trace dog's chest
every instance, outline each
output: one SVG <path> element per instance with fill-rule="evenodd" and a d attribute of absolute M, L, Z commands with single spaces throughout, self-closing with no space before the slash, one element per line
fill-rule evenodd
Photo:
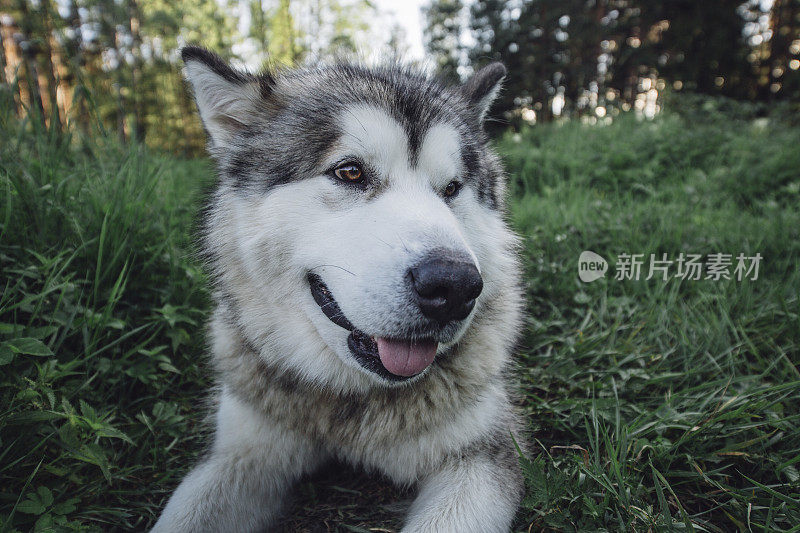
<path fill-rule="evenodd" d="M 333 446 L 359 447 L 367 443 L 371 446 L 392 446 L 402 441 L 417 441 L 437 432 L 475 404 L 481 397 L 481 392 L 458 381 L 455 376 L 442 369 L 409 387 L 377 390 L 361 395 L 333 393 L 289 376 L 270 367 L 252 353 L 238 353 L 216 361 L 221 379 L 235 394 L 255 407 L 273 422 L 320 442 Z"/>

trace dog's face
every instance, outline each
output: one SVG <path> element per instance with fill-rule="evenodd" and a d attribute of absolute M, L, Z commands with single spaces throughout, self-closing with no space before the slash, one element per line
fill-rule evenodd
<path fill-rule="evenodd" d="M 419 75 L 395 67 L 379 70 L 342 66 L 257 76 L 235 72 L 203 49 L 184 49 L 187 77 L 193 85 L 200 113 L 210 137 L 210 149 L 220 168 L 220 183 L 211 208 L 206 243 L 222 291 L 245 316 L 237 318 L 250 337 L 279 350 L 294 352 L 283 361 L 311 379 L 345 366 L 381 384 L 402 383 L 423 374 L 436 357 L 458 342 L 503 278 L 503 252 L 510 240 L 499 212 L 503 191 L 502 172 L 495 156 L 487 148 L 481 122 L 505 72 L 501 65 L 490 65 L 460 88 L 445 88 Z M 322 349 L 312 354 L 292 347 L 292 335 L 315 337 L 319 342 L 301 342 Z"/>

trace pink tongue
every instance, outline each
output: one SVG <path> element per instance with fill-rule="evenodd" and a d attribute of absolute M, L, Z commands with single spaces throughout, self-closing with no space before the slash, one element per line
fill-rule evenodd
<path fill-rule="evenodd" d="M 377 338 L 376 342 L 380 359 L 384 367 L 393 374 L 406 377 L 415 375 L 421 372 L 430 365 L 435 356 L 438 344 L 434 341 L 406 341 L 383 338 Z"/>

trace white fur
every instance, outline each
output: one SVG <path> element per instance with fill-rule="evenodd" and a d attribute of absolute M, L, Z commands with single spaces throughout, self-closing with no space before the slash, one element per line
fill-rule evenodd
<path fill-rule="evenodd" d="M 473 315 L 515 275 L 514 239 L 497 212 L 477 201 L 476 192 L 468 185 L 448 204 L 440 192 L 462 173 L 458 131 L 444 123 L 432 126 L 422 140 L 416 166 L 409 161 L 408 139 L 400 123 L 378 107 L 360 105 L 347 108 L 338 119 L 348 133 L 327 154 L 318 176 L 276 187 L 264 195 L 240 195 L 221 186 L 210 221 L 208 240 L 227 261 L 220 282 L 237 302 L 240 332 L 223 319 L 230 310 L 220 307 L 211 325 L 212 352 L 219 358 L 241 349 L 239 334 L 248 339 L 264 361 L 332 394 L 365 394 L 376 388 L 393 386 L 360 366 L 349 353 L 346 340 L 349 333 L 324 316 L 310 294 L 304 274 L 310 270 L 321 275 L 348 319 L 359 329 L 374 337 L 387 334 L 404 314 L 404 273 L 429 250 L 445 248 L 472 258 L 486 282 Z M 367 423 L 348 445 L 326 447 L 270 419 L 268 414 L 240 400 L 228 390 L 223 390 L 217 415 L 215 439 L 210 455 L 186 477 L 168 504 L 153 531 L 252 531 L 265 528 L 277 514 L 292 482 L 330 455 L 382 472 L 403 486 L 419 482 L 420 492 L 409 513 L 403 532 L 491 532 L 508 530 L 517 502 L 484 456 L 458 461 L 459 451 L 498 432 L 510 400 L 501 385 L 488 383 L 479 398 L 451 416 L 431 418 L 431 427 L 422 433 L 379 441 Z M 248 105 L 226 100 L 223 92 L 232 90 L 210 72 L 187 72 L 193 82 L 202 116 L 216 145 L 226 143 L 224 127 L 212 131 L 215 119 L 224 126 Z M 366 162 L 384 182 L 380 194 L 368 201 L 322 173 L 330 165 L 352 156 Z M 507 356 L 492 356 L 509 342 L 503 324 L 475 344 L 464 366 L 475 375 L 497 376 Z M 443 351 L 459 341 L 470 326 L 471 315 L 454 337 L 441 344 Z"/>
<path fill-rule="evenodd" d="M 476 106 L 479 110 L 479 120 L 483 122 L 492 104 L 501 90 L 503 79 L 500 79 L 492 88 L 492 89 L 477 102 Z"/>
<path fill-rule="evenodd" d="M 265 356 L 294 369 L 309 380 L 344 391 L 362 389 L 381 379 L 365 370 L 351 357 L 346 341 L 349 332 L 331 322 L 320 311 L 306 287 L 304 271 L 310 269 L 322 276 L 347 318 L 367 335 L 379 336 L 390 330 L 394 321 L 403 316 L 404 273 L 428 250 L 443 248 L 462 252 L 473 258 L 485 278 L 492 279 L 498 247 L 504 247 L 507 233 L 498 214 L 478 203 L 471 188 L 465 187 L 449 207 L 439 193 L 457 174 L 461 165 L 453 128 L 443 124 L 432 127 L 423 141 L 418 166 L 410 167 L 406 135 L 401 126 L 383 110 L 367 106 L 354 106 L 345 111 L 340 119 L 349 132 L 328 155 L 325 166 L 347 157 L 358 157 L 389 180 L 386 191 L 370 202 L 353 199 L 353 193 L 324 175 L 276 188 L 263 197 L 243 198 L 228 194 L 213 223 L 213 242 L 218 242 L 228 256 L 241 258 L 224 274 L 226 286 L 241 288 L 241 312 L 248 337 L 259 341 Z M 292 335 L 264 331 L 263 324 L 281 323 Z M 439 347 L 442 351 L 454 344 L 471 323 L 468 317 L 457 336 Z M 310 340 L 298 345 L 298 335 Z"/>
<path fill-rule="evenodd" d="M 439 467 L 441 458 L 481 439 L 494 429 L 508 399 L 503 391 L 495 388 L 489 390 L 482 400 L 436 428 L 436 430 L 413 439 L 400 437 L 386 447 L 345 450 L 342 458 L 368 467 L 381 472 L 400 485 L 411 485 L 428 476 L 431 471 Z"/>
<path fill-rule="evenodd" d="M 487 460 L 470 459 L 461 461 L 454 460 L 443 468 L 433 472 L 420 483 L 420 491 L 408 512 L 408 518 L 401 533 L 500 533 L 509 531 L 516 508 L 517 502 L 507 497 L 503 482 L 495 473 L 496 467 Z"/>
<path fill-rule="evenodd" d="M 282 427 L 272 424 L 264 417 L 226 391 L 223 391 L 216 419 L 216 432 L 211 454 L 186 477 L 172 496 L 152 532 L 156 533 L 189 532 L 224 532 L 239 533 L 261 531 L 275 519 L 283 504 L 288 487 L 302 475 L 325 459 L 324 453 L 303 437 Z"/>
<path fill-rule="evenodd" d="M 213 149 L 219 149 L 224 148 L 228 145 L 232 135 L 237 129 L 252 120 L 252 115 L 256 112 L 258 99 L 258 88 L 256 82 L 241 84 L 232 83 L 219 76 L 200 61 L 189 61 L 184 70 L 184 76 L 189 80 L 193 87 L 196 101 L 201 118 L 211 139 Z"/>
<path fill-rule="evenodd" d="M 328 453 L 301 436 L 269 422 L 263 415 L 224 390 L 217 416 L 216 436 L 210 457 L 185 478 L 170 500 L 153 532 L 201 531 L 242 532 L 263 530 L 279 513 L 293 482 L 329 457 Z M 403 532 L 473 532 L 477 533 L 507 531 L 517 503 L 509 500 L 492 464 L 484 460 L 450 460 L 442 466 L 441 457 L 477 440 L 492 427 L 507 398 L 500 390 L 493 390 L 484 400 L 449 423 L 416 440 L 402 440 L 388 448 L 367 446 L 360 450 L 339 449 L 332 453 L 347 461 L 378 470 L 401 486 L 419 482 L 420 492 L 410 510 Z"/>
<path fill-rule="evenodd" d="M 428 176 L 434 188 L 441 190 L 452 180 L 457 178 L 463 170 L 460 154 L 461 144 L 458 132 L 452 126 L 444 124 L 436 124 L 427 131 L 420 147 L 417 166 L 418 170 Z"/>

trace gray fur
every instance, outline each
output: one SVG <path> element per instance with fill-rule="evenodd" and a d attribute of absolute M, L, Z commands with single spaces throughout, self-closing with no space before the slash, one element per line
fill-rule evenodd
<path fill-rule="evenodd" d="M 498 64 L 492 64 L 478 74 L 462 89 L 444 87 L 436 81 L 402 65 L 392 64 L 375 69 L 349 64 L 338 64 L 280 72 L 275 74 L 247 75 L 224 66 L 219 59 L 213 60 L 195 47 L 187 47 L 182 54 L 186 61 L 209 61 L 212 69 L 238 85 L 249 83 L 257 84 L 262 98 L 253 111 L 252 123 L 243 124 L 236 133 L 234 150 L 220 150 L 211 145 L 210 150 L 218 161 L 220 174 L 236 188 L 252 188 L 265 193 L 272 187 L 312 175 L 318 170 L 319 158 L 313 156 L 324 154 L 332 142 L 342 134 L 334 120 L 337 113 L 349 105 L 360 103 L 377 104 L 391 113 L 404 127 L 409 137 L 413 165 L 420 139 L 434 122 L 447 122 L 457 128 L 462 136 L 462 157 L 469 172 L 464 178 L 476 184 L 482 199 L 494 207 L 498 205 L 496 182 L 503 177 L 495 171 L 497 163 L 486 150 L 487 139 L 482 128 L 482 120 L 489 102 L 482 101 L 502 79 L 496 77 Z M 298 143 L 303 145 L 303 150 L 297 150 Z"/>
<path fill-rule="evenodd" d="M 286 493 L 296 479 L 331 457 L 383 473 L 400 485 L 419 487 L 420 495 L 410 509 L 403 531 L 507 531 L 522 494 L 522 481 L 511 436 L 522 442 L 522 426 L 512 406 L 509 381 L 510 355 L 519 331 L 522 305 L 516 240 L 502 220 L 505 175 L 482 130 L 482 120 L 506 70 L 493 64 L 460 88 L 447 88 L 415 71 L 395 65 L 374 69 L 342 64 L 257 75 L 237 72 L 203 49 L 187 48 L 183 55 L 210 138 L 209 149 L 217 162 L 221 179 L 206 208 L 204 247 L 214 279 L 216 308 L 210 325 L 211 359 L 220 393 L 214 443 L 208 457 L 192 470 L 173 496 L 153 531 L 259 531 L 277 519 Z M 336 328 L 315 314 L 304 275 L 314 269 L 336 283 L 331 288 L 343 299 L 344 311 L 365 323 L 346 294 L 361 275 L 339 264 L 302 262 L 302 252 L 313 255 L 298 239 L 325 244 L 318 232 L 328 220 L 332 230 L 353 210 L 366 209 L 397 188 L 396 176 L 383 175 L 378 171 L 360 187 L 325 182 L 325 159 L 349 133 L 342 126 L 349 110 L 360 108 L 385 112 L 388 131 L 398 123 L 407 141 L 409 172 L 419 174 L 424 143 L 447 143 L 448 131 L 456 131 L 459 149 L 452 156 L 460 160 L 461 176 L 475 196 L 436 201 L 436 190 L 413 193 L 448 219 L 430 221 L 433 228 L 395 236 L 393 223 L 376 222 L 374 251 L 413 260 L 416 253 L 406 249 L 410 239 L 431 248 L 464 246 L 480 263 L 486 286 L 469 319 L 438 332 L 442 348 L 428 369 L 401 384 L 387 382 L 348 361 L 318 331 L 321 326 L 338 340 Z M 296 227 L 295 212 L 276 200 L 309 193 L 308 202 L 324 212 L 319 221 L 309 221 L 307 233 Z M 387 300 L 386 317 L 369 326 L 400 339 L 406 334 L 398 311 L 406 308 Z M 363 292 L 364 304 L 379 305 L 383 285 L 375 285 L 375 296 Z M 376 272 L 390 288 L 392 272 Z M 262 216 L 288 217 L 285 222 L 260 220 Z M 343 238 L 363 239 L 374 235 L 367 232 Z M 446 126 L 433 141 L 432 130 Z M 363 224 L 373 222 L 367 209 Z M 318 184 L 313 190 L 302 182 Z"/>

